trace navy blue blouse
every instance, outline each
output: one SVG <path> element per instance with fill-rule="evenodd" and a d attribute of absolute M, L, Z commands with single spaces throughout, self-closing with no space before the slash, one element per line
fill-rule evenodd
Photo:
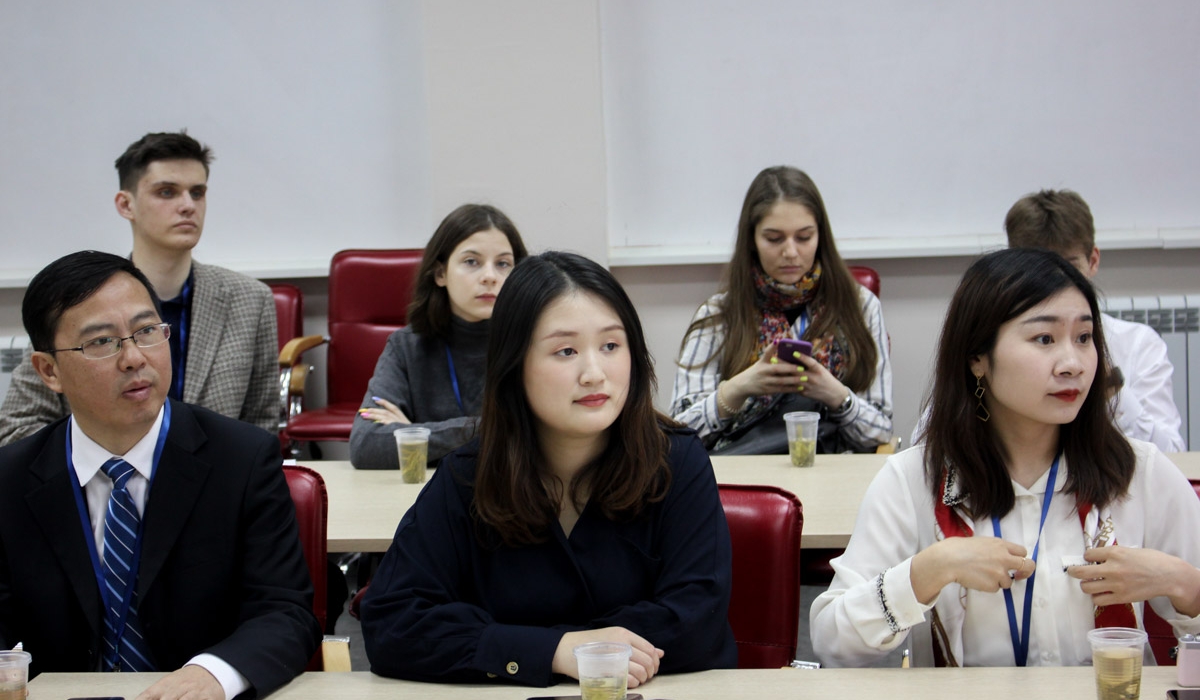
<path fill-rule="evenodd" d="M 732 576 L 729 534 L 709 457 L 692 430 L 670 433 L 671 486 L 665 500 L 647 506 L 636 520 L 614 523 L 589 503 L 567 538 L 556 521 L 548 542 L 515 548 L 481 543 L 471 512 L 478 440 L 448 455 L 401 522 L 361 607 L 364 640 L 372 671 L 383 676 L 426 681 L 477 682 L 493 677 L 544 687 L 555 680 L 551 671 L 553 655 L 564 632 L 621 625 L 665 651 L 659 673 L 685 672 L 736 667 L 737 649 L 727 618 Z"/>

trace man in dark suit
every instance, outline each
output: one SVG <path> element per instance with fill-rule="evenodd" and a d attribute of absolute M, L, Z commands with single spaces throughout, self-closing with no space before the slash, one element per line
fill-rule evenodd
<path fill-rule="evenodd" d="M 46 386 L 68 398 L 73 414 L 0 451 L 0 649 L 22 642 L 33 658 L 32 672 L 154 669 L 172 672 L 138 697 L 148 700 L 187 697 L 228 699 L 246 691 L 261 698 L 300 673 L 319 644 L 320 631 L 312 610 L 312 587 L 299 543 L 294 509 L 280 465 L 276 438 L 258 428 L 198 407 L 166 399 L 171 381 L 170 328 L 162 322 L 157 300 L 146 277 L 124 257 L 89 251 L 66 256 L 41 271 L 30 284 L 23 302 L 23 320 L 35 350 L 31 362 Z M 116 565 L 128 558 L 133 565 L 122 575 Z M 113 465 L 124 465 L 125 474 L 109 473 Z"/>

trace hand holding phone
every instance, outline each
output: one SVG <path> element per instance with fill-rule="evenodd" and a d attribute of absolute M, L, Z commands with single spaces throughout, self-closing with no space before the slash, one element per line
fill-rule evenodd
<path fill-rule="evenodd" d="M 776 342 L 776 356 L 782 361 L 788 362 L 799 366 L 800 360 L 794 356 L 796 352 L 806 356 L 811 356 L 813 347 L 811 342 L 803 340 L 786 338 L 780 339 Z"/>

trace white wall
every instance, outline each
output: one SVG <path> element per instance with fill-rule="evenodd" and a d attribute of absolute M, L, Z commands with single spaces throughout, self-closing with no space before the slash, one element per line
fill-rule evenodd
<path fill-rule="evenodd" d="M 427 238 L 431 212 L 418 0 L 297 0 L 254 2 L 216 0 L 188 5 L 154 0 L 124 0 L 118 6 L 63 0 L 4 3 L 0 31 L 0 192 L 0 284 L 22 285 L 49 260 L 85 247 L 125 254 L 130 250 L 129 224 L 116 215 L 112 201 L 118 187 L 113 161 L 144 132 L 184 129 L 214 150 L 207 226 L 197 256 L 204 261 L 244 270 L 327 269 L 329 257 L 346 241 L 365 248 L 421 244 Z"/>

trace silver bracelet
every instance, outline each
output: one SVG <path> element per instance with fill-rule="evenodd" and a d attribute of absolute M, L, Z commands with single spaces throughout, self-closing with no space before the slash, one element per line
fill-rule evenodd
<path fill-rule="evenodd" d="M 885 620 L 889 628 L 892 633 L 898 633 L 900 628 L 888 604 L 884 588 L 884 579 L 887 569 L 879 574 L 875 581 L 877 597 L 882 609 Z"/>

